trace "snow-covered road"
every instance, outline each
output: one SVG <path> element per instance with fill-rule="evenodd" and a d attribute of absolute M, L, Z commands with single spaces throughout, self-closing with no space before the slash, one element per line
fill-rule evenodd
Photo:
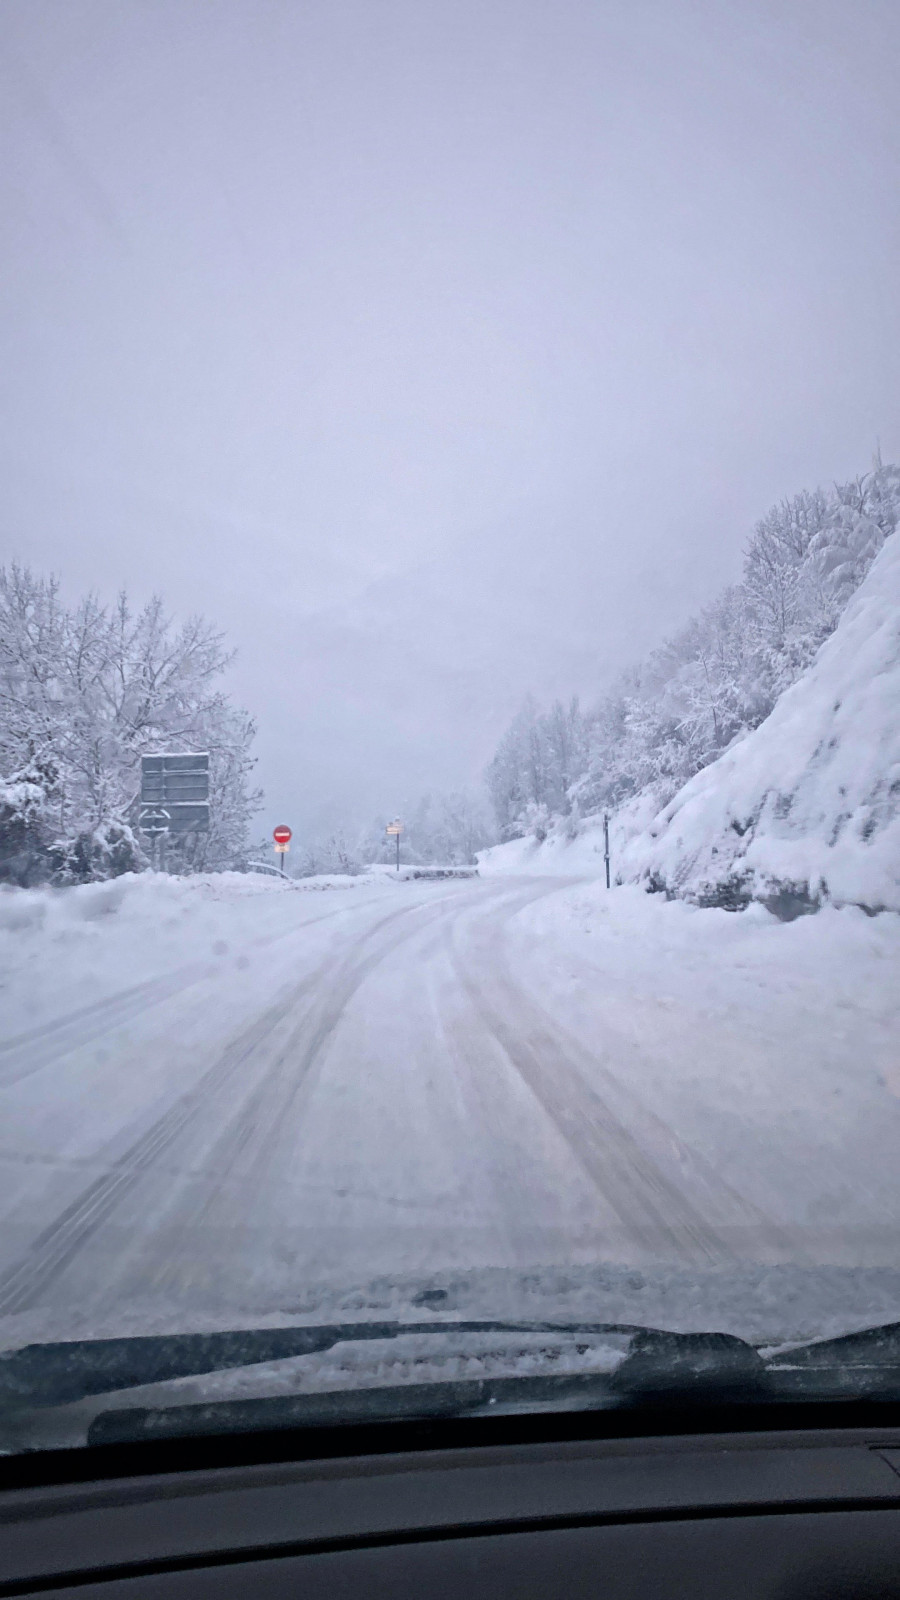
<path fill-rule="evenodd" d="M 571 881 L 507 877 L 431 884 L 376 881 L 317 895 L 274 885 L 140 882 L 116 899 L 111 887 L 3 901 L 6 1014 L 16 1020 L 0 1050 L 0 1319 L 9 1335 L 140 1322 L 141 1307 L 165 1307 L 187 1323 L 305 1310 L 312 1285 L 340 1287 L 486 1268 L 576 1267 L 598 1262 L 724 1272 L 748 1264 L 895 1266 L 900 1208 L 900 1115 L 896 983 L 900 919 L 834 911 L 785 928 L 760 910 L 737 918 Z"/>

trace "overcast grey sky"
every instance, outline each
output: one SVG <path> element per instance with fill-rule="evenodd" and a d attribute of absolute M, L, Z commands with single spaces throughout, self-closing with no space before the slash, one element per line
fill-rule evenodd
<path fill-rule="evenodd" d="M 592 692 L 739 571 L 741 548 L 753 521 L 779 496 L 866 469 L 879 438 L 885 458 L 900 455 L 900 9 L 895 0 L 59 0 L 4 0 L 0 20 L 3 233 L 0 554 L 59 571 L 68 590 L 161 592 L 178 613 L 200 609 L 224 626 L 240 652 L 232 687 L 257 716 L 266 825 L 286 819 L 299 831 L 404 808 L 424 789 L 473 782 L 524 693 Z"/>

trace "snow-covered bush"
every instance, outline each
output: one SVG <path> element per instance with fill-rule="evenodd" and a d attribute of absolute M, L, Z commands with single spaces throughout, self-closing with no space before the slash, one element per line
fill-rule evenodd
<path fill-rule="evenodd" d="M 533 837 L 537 842 L 542 843 L 546 839 L 551 826 L 551 816 L 548 806 L 542 802 L 529 801 L 523 809 L 518 820 L 521 837 Z"/>
<path fill-rule="evenodd" d="M 55 842 L 46 853 L 52 868 L 52 882 L 61 886 L 104 880 L 140 871 L 147 865 L 147 858 L 134 832 L 127 824 L 112 821 L 101 824 L 92 831 L 79 833 L 73 839 Z"/>
<path fill-rule="evenodd" d="M 45 881 L 52 870 L 48 849 L 58 812 L 59 770 L 52 756 L 45 753 L 41 756 L 33 755 L 27 764 L 5 781 L 0 781 L 0 880 L 26 887 Z"/>

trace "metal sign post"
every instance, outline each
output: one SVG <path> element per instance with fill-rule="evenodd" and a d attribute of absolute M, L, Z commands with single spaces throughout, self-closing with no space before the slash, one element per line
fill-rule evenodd
<path fill-rule="evenodd" d="M 165 841 L 168 834 L 170 821 L 169 812 L 163 809 L 142 809 L 140 824 L 141 831 L 149 837 L 151 846 L 151 859 L 157 872 L 165 870 Z"/>
<path fill-rule="evenodd" d="M 608 813 L 604 813 L 604 853 L 606 886 L 608 890 L 610 887 L 610 855 L 609 832 L 609 818 Z"/>
<path fill-rule="evenodd" d="M 396 841 L 396 869 L 399 874 L 400 868 L 400 841 L 403 830 L 403 825 L 399 819 L 395 819 L 393 823 L 388 824 L 385 831 L 388 836 L 394 836 Z"/>
<path fill-rule="evenodd" d="M 274 848 L 280 857 L 280 868 L 282 876 L 286 876 L 283 859 L 284 855 L 289 849 L 293 831 L 286 825 L 279 825 L 273 830 Z"/>

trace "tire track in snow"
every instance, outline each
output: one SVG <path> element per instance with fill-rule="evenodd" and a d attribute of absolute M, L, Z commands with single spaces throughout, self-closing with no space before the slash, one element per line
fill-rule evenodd
<path fill-rule="evenodd" d="M 71 1052 L 84 1047 L 153 1006 L 177 995 L 207 978 L 222 977 L 222 969 L 206 962 L 189 965 L 122 990 L 0 1043 L 0 1088 L 10 1087 Z M 317 917 L 311 917 L 287 930 L 255 942 L 253 947 L 258 950 L 292 937 L 307 927 L 345 913 L 350 908 L 341 906 Z"/>
<path fill-rule="evenodd" d="M 193 1196 L 188 1196 L 169 1226 L 176 1231 L 222 1225 L 245 1216 L 246 1197 L 254 1198 L 293 1143 L 299 1097 L 310 1089 L 310 1078 L 354 998 L 369 976 L 403 944 L 454 916 L 475 897 L 453 894 L 436 906 L 431 901 L 418 908 L 424 913 L 414 924 L 392 932 L 372 951 L 351 950 L 332 974 L 326 988 L 280 1048 L 277 1056 L 243 1105 L 237 1109 L 198 1174 Z M 157 1289 L 166 1280 L 178 1281 L 181 1262 L 171 1257 L 172 1234 L 169 1230 L 161 1275 L 153 1277 Z"/>
<path fill-rule="evenodd" d="M 70 1013 L 0 1044 L 0 1087 L 10 1087 L 55 1060 L 87 1044 L 149 1008 L 198 983 L 211 970 L 207 962 L 148 980 Z"/>
<path fill-rule="evenodd" d="M 332 964 L 328 960 L 247 1027 L 189 1091 L 184 1094 L 137 1139 L 106 1172 L 96 1179 L 38 1236 L 24 1256 L 0 1276 L 0 1314 L 12 1314 L 29 1309 L 52 1284 L 143 1177 L 183 1133 L 206 1114 L 210 1098 L 234 1087 L 250 1060 L 303 999 L 322 985 Z M 365 932 L 359 942 L 365 945 L 391 923 L 423 909 L 422 902 L 393 911 Z M 332 1021 L 330 1012 L 321 1021 L 317 1036 L 318 1049 L 339 1020 L 339 1010 Z M 361 962 L 364 977 L 381 956 L 377 953 Z M 353 988 L 349 974 L 342 991 L 344 1005 Z"/>
<path fill-rule="evenodd" d="M 572 1036 L 565 1032 L 549 1012 L 514 983 L 506 969 L 504 977 L 508 990 L 514 994 L 517 1011 L 526 1003 L 550 1032 L 563 1040 L 581 1075 L 601 1079 L 614 1097 L 624 1104 L 625 1111 L 643 1131 L 646 1145 L 672 1152 L 681 1172 L 690 1174 L 697 1190 L 703 1195 L 704 1203 L 715 1216 L 714 1227 L 728 1233 L 739 1231 L 751 1234 L 778 1257 L 796 1263 L 804 1258 L 805 1252 L 794 1234 L 785 1229 L 760 1206 L 733 1187 L 699 1151 L 686 1145 L 671 1125 L 650 1109 L 611 1072 L 596 1055 L 592 1055 Z M 637 1047 L 610 1029 L 608 1036 L 608 1048 L 636 1051 Z"/>
<path fill-rule="evenodd" d="M 769 1244 L 784 1245 L 774 1224 L 707 1169 L 659 1119 L 641 1110 L 641 1120 L 668 1141 L 692 1167 L 708 1204 L 702 1207 L 654 1160 L 595 1085 L 605 1083 L 618 1099 L 623 1090 L 600 1061 L 569 1036 L 512 981 L 490 928 L 465 953 L 451 943 L 451 955 L 458 976 L 482 1025 L 488 1028 L 586 1172 L 637 1243 L 659 1255 L 661 1245 L 671 1258 L 707 1265 L 735 1260 L 737 1253 L 728 1238 L 740 1218 L 744 1229 L 764 1233 Z"/>
<path fill-rule="evenodd" d="M 87 1187 L 35 1241 L 24 1257 L 0 1276 L 0 1313 L 12 1313 L 27 1309 L 64 1269 L 72 1258 L 179 1134 L 204 1108 L 209 1094 L 229 1084 L 298 998 L 296 991 L 254 1023 L 201 1078 L 193 1088 L 177 1100 L 110 1168 Z"/>

